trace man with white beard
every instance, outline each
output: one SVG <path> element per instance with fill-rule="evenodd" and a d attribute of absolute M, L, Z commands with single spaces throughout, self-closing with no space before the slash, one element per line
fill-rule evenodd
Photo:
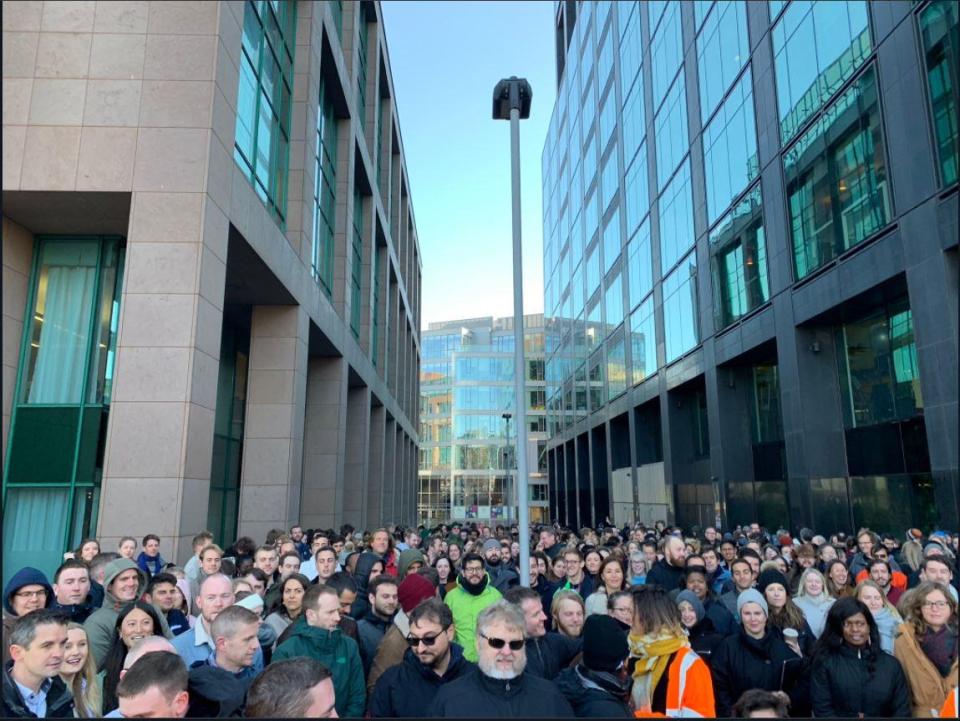
<path fill-rule="evenodd" d="M 481 708 L 484 718 L 571 718 L 575 716 L 569 703 L 552 682 L 523 672 L 526 666 L 525 635 L 525 622 L 523 614 L 518 607 L 501 599 L 482 611 L 478 617 L 476 627 L 476 645 L 478 652 L 478 670 L 441 688 L 437 694 L 429 716 L 449 718 L 462 717 L 475 717 Z"/>

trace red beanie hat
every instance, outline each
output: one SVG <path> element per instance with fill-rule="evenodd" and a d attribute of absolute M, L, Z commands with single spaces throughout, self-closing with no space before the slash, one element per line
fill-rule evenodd
<path fill-rule="evenodd" d="M 421 601 L 436 596 L 436 589 L 432 583 L 425 577 L 415 573 L 406 577 L 400 584 L 398 588 L 398 596 L 400 605 L 405 614 L 409 614 Z"/>

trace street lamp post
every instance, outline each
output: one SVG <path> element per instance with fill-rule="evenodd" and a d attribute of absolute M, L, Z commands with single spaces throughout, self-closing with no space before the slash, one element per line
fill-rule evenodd
<path fill-rule="evenodd" d="M 505 420 L 505 437 L 503 459 L 504 470 L 506 470 L 509 478 L 512 478 L 513 465 L 510 453 L 510 422 L 513 415 L 509 412 L 504 412 L 501 417 Z M 514 520 L 511 514 L 510 519 L 511 524 Z M 511 502 L 513 499 L 513 494 L 511 494 Z"/>
<path fill-rule="evenodd" d="M 532 95 L 532 90 L 528 80 L 512 76 L 498 82 L 493 93 L 493 120 L 510 120 L 511 154 L 513 266 L 515 362 L 515 407 L 518 444 L 522 433 L 525 439 L 526 416 L 522 275 L 519 128 L 519 120 L 529 118 Z M 527 502 L 528 482 L 526 443 L 515 453 L 517 470 L 517 499 L 518 503 L 521 583 L 529 586 L 529 545 L 530 537 L 528 500 Z"/>

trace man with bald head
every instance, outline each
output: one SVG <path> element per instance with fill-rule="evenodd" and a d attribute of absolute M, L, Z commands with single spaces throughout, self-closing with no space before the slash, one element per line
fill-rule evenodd
<path fill-rule="evenodd" d="M 177 653 L 182 657 L 188 668 L 198 661 L 206 661 L 211 655 L 216 653 L 216 646 L 212 629 L 213 622 L 222 610 L 234 604 L 235 599 L 231 580 L 225 574 L 214 574 L 205 578 L 200 587 L 198 596 L 195 601 L 200 612 L 193 627 L 173 639 L 173 645 Z M 257 672 L 262 671 L 264 664 L 262 649 L 258 649 L 253 661 L 253 666 Z"/>
<path fill-rule="evenodd" d="M 647 585 L 659 585 L 669 591 L 683 587 L 684 568 L 686 556 L 686 547 L 684 542 L 680 537 L 669 535 L 663 542 L 663 558 L 659 560 L 648 573 L 646 580 Z"/>

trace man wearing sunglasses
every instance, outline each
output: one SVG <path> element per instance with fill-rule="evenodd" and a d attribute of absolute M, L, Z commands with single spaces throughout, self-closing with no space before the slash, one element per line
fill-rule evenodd
<path fill-rule="evenodd" d="M 478 651 L 478 670 L 442 687 L 437 693 L 427 716 L 449 718 L 482 716 L 486 718 L 571 718 L 575 715 L 569 703 L 553 682 L 524 672 L 526 665 L 525 636 L 525 621 L 521 609 L 505 600 L 499 600 L 482 611 L 477 619 L 475 640 Z"/>
<path fill-rule="evenodd" d="M 386 670 L 376 683 L 368 705 L 368 714 L 375 718 L 399 718 L 426 717 L 435 696 L 440 688 L 473 672 L 477 666 L 464 658 L 462 647 L 453 641 L 455 633 L 452 612 L 439 598 L 429 598 L 414 608 L 409 615 L 409 629 L 406 639 L 408 647 L 402 662 Z"/>

